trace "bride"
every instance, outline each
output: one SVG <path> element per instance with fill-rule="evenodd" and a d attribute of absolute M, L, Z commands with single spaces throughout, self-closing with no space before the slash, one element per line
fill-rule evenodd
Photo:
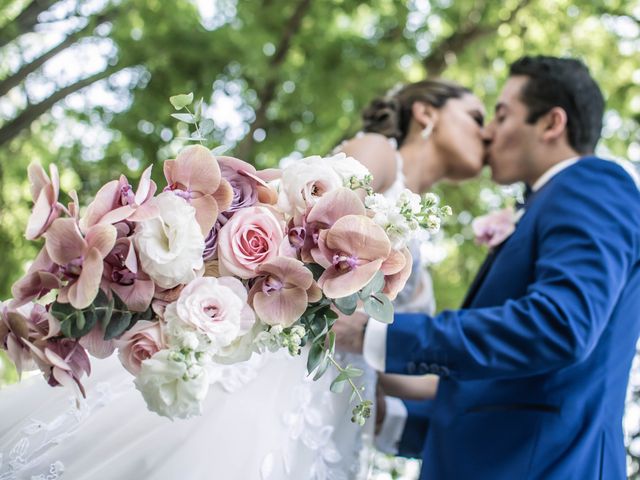
<path fill-rule="evenodd" d="M 364 478 L 373 435 L 373 418 L 362 428 L 350 422 L 352 406 L 347 392 L 335 395 L 328 390 L 332 377 L 330 372 L 315 382 L 306 377 L 306 357 L 293 358 L 282 353 L 254 355 L 248 362 L 218 368 L 200 417 L 174 422 L 147 411 L 141 395 L 133 387 L 132 377 L 124 370 L 115 356 L 94 363 L 94 373 L 84 382 L 88 398 L 80 402 L 63 388 L 51 388 L 40 378 L 33 377 L 0 391 L 0 480 L 24 479 L 149 479 L 282 480 L 286 479 L 337 480 Z M 421 194 L 442 178 L 463 179 L 476 175 L 482 167 L 483 148 L 481 133 L 484 112 L 481 102 L 465 88 L 441 81 L 425 81 L 411 84 L 380 100 L 376 100 L 363 112 L 364 133 L 342 144 L 339 149 L 361 161 L 374 174 L 374 189 L 393 198 L 406 188 Z M 418 250 L 414 248 L 414 272 L 396 303 L 397 310 L 434 310 L 430 278 L 419 262 Z M 371 370 L 364 371 L 365 396 L 373 399 L 376 376 Z M 398 395 L 406 391 L 402 379 L 387 378 L 385 386 Z M 344 354 L 341 362 L 362 365 L 361 358 Z M 436 391 L 437 377 L 425 379 L 427 390 Z"/>

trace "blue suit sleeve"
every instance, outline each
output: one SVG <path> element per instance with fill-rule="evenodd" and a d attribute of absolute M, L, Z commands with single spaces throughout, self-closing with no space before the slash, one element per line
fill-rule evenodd
<path fill-rule="evenodd" d="M 421 314 L 399 314 L 387 333 L 386 368 L 388 372 L 406 374 L 425 373 L 416 370 L 415 365 L 442 365 L 452 377 L 462 379 L 511 378 L 537 374 L 571 365 L 587 357 L 596 344 L 611 314 L 631 268 L 637 257 L 640 198 L 636 186 L 623 169 L 611 162 L 598 161 L 596 171 L 579 165 L 571 175 L 563 175 L 547 187 L 551 189 L 540 201 L 535 227 L 537 251 L 533 279 L 523 297 L 507 301 L 501 306 L 444 312 L 432 318 Z"/>

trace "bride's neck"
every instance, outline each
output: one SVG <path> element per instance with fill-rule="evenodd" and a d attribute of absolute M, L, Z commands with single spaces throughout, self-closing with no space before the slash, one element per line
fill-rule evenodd
<path fill-rule="evenodd" d="M 412 192 L 420 194 L 427 192 L 433 185 L 445 177 L 446 172 L 431 142 L 426 143 L 420 142 L 404 143 L 399 149 L 399 151 L 404 161 L 403 168 L 406 188 L 410 189 Z"/>

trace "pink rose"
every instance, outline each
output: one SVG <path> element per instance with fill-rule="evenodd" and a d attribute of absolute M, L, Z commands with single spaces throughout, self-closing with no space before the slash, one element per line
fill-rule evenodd
<path fill-rule="evenodd" d="M 119 357 L 122 364 L 129 372 L 136 377 L 140 371 L 142 362 L 150 358 L 159 351 L 165 348 L 162 335 L 160 323 L 156 321 L 152 321 L 140 320 L 129 330 L 122 335 L 117 341 L 117 345 L 119 349 Z"/>
<path fill-rule="evenodd" d="M 513 208 L 505 208 L 474 219 L 472 223 L 472 227 L 475 237 L 477 243 L 486 245 L 491 248 L 495 247 L 507 239 L 513 232 L 518 219 L 517 214 Z"/>
<path fill-rule="evenodd" d="M 284 222 L 275 215 L 270 208 L 262 206 L 255 206 L 238 211 L 220 230 L 218 236 L 218 254 L 220 265 L 220 274 L 225 275 L 233 275 L 245 279 L 255 278 L 255 270 L 262 264 L 271 260 L 278 255 L 278 250 L 284 238 Z"/>

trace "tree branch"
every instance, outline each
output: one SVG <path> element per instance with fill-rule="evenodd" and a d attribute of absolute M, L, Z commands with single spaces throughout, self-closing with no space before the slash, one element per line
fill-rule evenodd
<path fill-rule="evenodd" d="M 0 97 L 4 96 L 7 92 L 20 83 L 31 73 L 41 67 L 44 63 L 82 38 L 90 35 L 97 26 L 111 19 L 115 15 L 116 11 L 115 9 L 100 14 L 88 19 L 88 23 L 82 28 L 72 33 L 56 46 L 30 62 L 24 65 L 16 72 L 0 82 Z"/>
<path fill-rule="evenodd" d="M 53 105 L 67 96 L 78 91 L 127 67 L 126 65 L 114 65 L 102 71 L 71 84 L 58 90 L 40 103 L 30 105 L 15 118 L 0 128 L 0 146 L 4 145 L 18 135 L 22 130 L 27 128 L 34 121 L 44 113 L 50 109 Z"/>
<path fill-rule="evenodd" d="M 240 158 L 248 158 L 253 150 L 254 144 L 253 134 L 258 129 L 265 127 L 267 123 L 266 113 L 269 107 L 276 95 L 276 88 L 278 84 L 277 73 L 278 69 L 283 63 L 290 49 L 293 37 L 299 32 L 303 19 L 310 7 L 311 0 L 300 0 L 296 7 L 283 32 L 275 52 L 270 62 L 267 70 L 270 74 L 266 80 L 263 86 L 257 93 L 260 104 L 255 113 L 255 118 L 251 125 L 248 133 L 236 148 L 237 154 Z"/>
<path fill-rule="evenodd" d="M 531 0 L 521 0 L 515 8 L 511 11 L 506 19 L 486 25 L 477 22 L 468 24 L 464 27 L 456 31 L 448 37 L 441 41 L 423 61 L 423 65 L 430 77 L 437 77 L 441 75 L 447 65 L 446 57 L 451 54 L 457 54 L 463 51 L 466 46 L 475 41 L 483 37 L 494 33 L 500 25 L 512 22 L 520 11 L 529 4 Z"/>
<path fill-rule="evenodd" d="M 49 9 L 54 4 L 60 0 L 32 0 L 16 18 L 0 28 L 0 48 L 26 33 L 33 31 L 38 22 L 37 18 L 39 14 Z"/>

